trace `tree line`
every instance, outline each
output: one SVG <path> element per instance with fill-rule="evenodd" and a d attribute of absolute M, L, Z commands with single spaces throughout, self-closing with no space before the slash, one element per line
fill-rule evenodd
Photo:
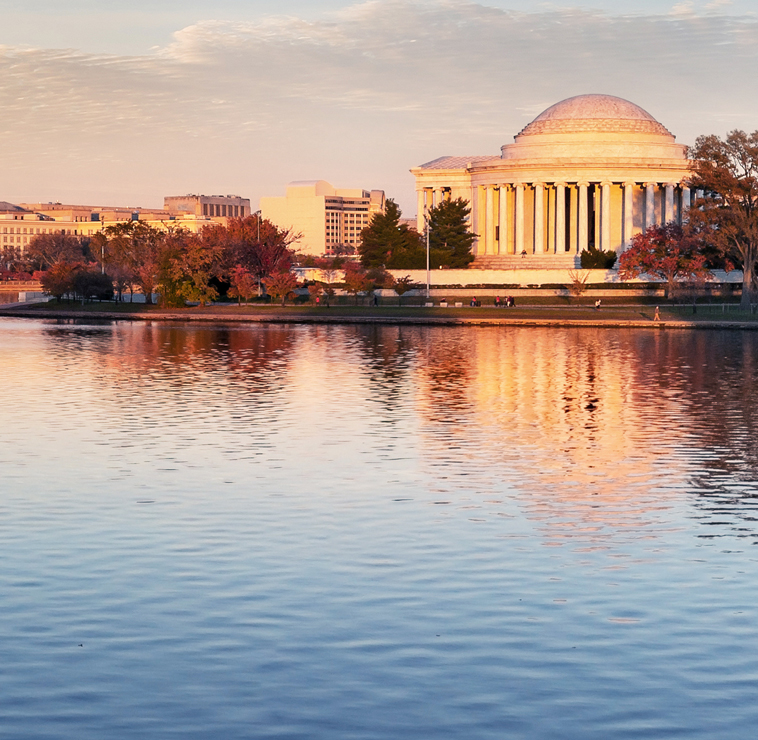
<path fill-rule="evenodd" d="M 259 293 L 268 285 L 270 294 L 295 277 L 290 273 L 295 256 L 290 246 L 299 236 L 288 230 L 280 229 L 267 220 L 252 215 L 244 218 L 229 219 L 226 225 L 212 223 L 197 234 L 181 228 L 159 228 L 138 220 L 117 223 L 88 238 L 61 233 L 35 235 L 24 253 L 3 254 L 17 270 L 28 270 L 41 280 L 44 290 L 59 299 L 68 294 L 77 294 L 81 299 L 115 293 L 119 301 L 126 292 L 143 294 L 147 303 L 151 303 L 153 294 L 158 294 L 162 305 L 169 307 L 182 306 L 188 301 L 204 304 L 216 299 L 222 290 L 247 298 Z"/>

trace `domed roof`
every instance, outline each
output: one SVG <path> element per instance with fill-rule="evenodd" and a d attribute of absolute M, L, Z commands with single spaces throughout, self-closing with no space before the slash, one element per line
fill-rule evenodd
<path fill-rule="evenodd" d="M 569 98 L 555 104 L 544 111 L 522 130 L 516 138 L 527 135 L 599 131 L 609 132 L 632 132 L 656 134 L 671 136 L 670 132 L 643 109 L 630 101 L 610 95 L 596 94 L 588 94 Z"/>

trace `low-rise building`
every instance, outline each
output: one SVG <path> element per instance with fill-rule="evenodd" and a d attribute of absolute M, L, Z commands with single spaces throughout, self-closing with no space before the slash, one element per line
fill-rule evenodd
<path fill-rule="evenodd" d="M 289 184 L 284 197 L 263 197 L 260 202 L 262 217 L 269 220 L 281 229 L 288 229 L 299 236 L 292 246 L 303 254 L 314 255 L 327 255 L 341 252 L 354 253 L 360 242 L 360 233 L 369 223 L 374 213 L 385 212 L 385 195 L 383 190 L 337 189 L 325 180 L 313 181 L 297 181 Z"/>
<path fill-rule="evenodd" d="M 166 229 L 170 227 L 182 228 L 196 234 L 211 223 L 226 223 L 229 217 L 250 216 L 250 201 L 236 196 L 185 196 L 164 198 L 166 207 L 153 209 L 137 207 L 75 205 L 59 203 L 30 203 L 12 204 L 0 200 L 0 250 L 10 246 L 17 247 L 22 253 L 35 235 L 62 232 L 76 236 L 91 237 L 106 227 L 121 222 L 133 220 L 143 221 L 156 228 Z M 212 209 L 214 215 L 203 215 L 203 211 L 210 214 Z"/>
<path fill-rule="evenodd" d="M 203 195 L 188 194 L 183 196 L 168 196 L 164 198 L 164 209 L 173 215 L 188 214 L 213 218 L 243 218 L 251 214 L 250 200 L 236 195 L 228 195 L 224 196 L 216 195 L 209 196 Z"/>

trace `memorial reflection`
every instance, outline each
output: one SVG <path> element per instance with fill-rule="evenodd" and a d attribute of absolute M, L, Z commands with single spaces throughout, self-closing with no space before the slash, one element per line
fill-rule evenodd
<path fill-rule="evenodd" d="M 698 519 L 707 527 L 718 525 L 718 536 L 731 536 L 755 540 L 758 536 L 754 522 L 758 519 L 758 403 L 754 391 L 758 377 L 758 338 L 753 332 L 708 332 L 666 333 L 652 337 L 638 337 L 637 345 L 640 356 L 644 358 L 646 375 L 655 377 L 659 394 L 668 398 L 669 426 L 679 422 L 680 417 L 686 417 L 691 437 L 687 452 L 690 465 L 689 486 Z M 705 532 L 699 536 L 709 538 L 717 535 Z"/>
<path fill-rule="evenodd" d="M 552 539 L 621 530 L 650 534 L 667 524 L 666 510 L 681 501 L 684 494 L 695 493 L 696 507 L 716 513 L 724 502 L 711 491 L 721 475 L 730 481 L 740 475 L 751 484 L 739 494 L 738 515 L 742 521 L 753 516 L 756 474 L 756 403 L 751 392 L 757 370 L 755 337 L 707 332 L 638 332 L 623 330 L 576 330 L 513 328 L 470 330 L 447 341 L 427 344 L 421 362 L 424 455 L 431 469 L 443 465 L 465 471 L 471 480 L 470 495 L 481 499 L 504 486 L 514 491 L 520 506 L 534 519 L 549 524 Z"/>

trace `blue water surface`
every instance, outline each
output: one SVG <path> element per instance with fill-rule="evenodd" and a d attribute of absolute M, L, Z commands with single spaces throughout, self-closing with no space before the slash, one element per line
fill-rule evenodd
<path fill-rule="evenodd" d="M 748 332 L 473 327 L 277 326 L 189 326 L 154 323 L 81 324 L 1 319 L 0 335 L 0 737 L 17 740 L 131 738 L 495 739 L 714 738 L 744 740 L 758 723 L 758 494 L 756 441 L 758 337 Z"/>

